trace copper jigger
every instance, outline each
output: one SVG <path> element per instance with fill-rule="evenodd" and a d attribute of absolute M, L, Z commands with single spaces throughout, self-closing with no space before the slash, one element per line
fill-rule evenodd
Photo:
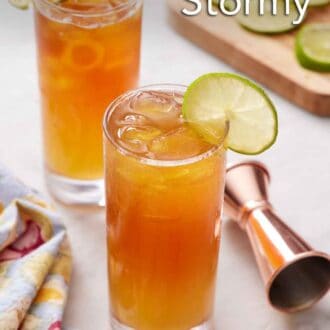
<path fill-rule="evenodd" d="M 298 235 L 283 222 L 276 214 L 268 199 L 268 187 L 270 179 L 269 172 L 262 163 L 252 161 L 240 163 L 227 168 L 224 211 L 227 216 L 235 220 L 248 236 L 264 282 L 269 302 L 275 308 L 285 312 L 294 312 L 309 308 L 328 292 L 330 285 L 330 257 L 325 253 L 316 251 L 312 248 Z"/>

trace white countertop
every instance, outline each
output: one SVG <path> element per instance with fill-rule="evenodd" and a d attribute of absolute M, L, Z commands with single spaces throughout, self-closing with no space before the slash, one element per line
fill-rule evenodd
<path fill-rule="evenodd" d="M 275 94 L 270 93 L 278 109 L 280 126 L 278 142 L 271 150 L 258 157 L 269 166 L 272 174 L 271 197 L 280 214 L 315 248 L 330 252 L 330 118 L 320 118 L 303 111 Z M 23 12 L 14 9 L 5 1 L 0 2 L 0 160 L 25 182 L 46 193 L 42 175 L 41 143 L 39 119 L 39 100 L 36 69 L 33 24 L 31 11 Z M 217 330 L 330 330 L 330 294 L 310 311 L 290 316 L 275 311 L 267 305 L 263 287 L 247 239 L 235 224 L 225 222 L 223 226 L 223 236 L 220 260 L 216 310 Z M 102 211 L 84 210 L 70 210 L 61 208 L 68 228 L 74 255 L 74 272 L 64 325 L 66 330 L 102 330 L 108 328 L 105 234 L 105 219 Z M 213 71 L 233 71 L 233 69 L 177 35 L 167 23 L 165 0 L 145 0 L 141 84 L 160 83 L 188 83 L 201 74 Z M 233 161 L 247 158 L 230 152 L 228 158 Z"/>

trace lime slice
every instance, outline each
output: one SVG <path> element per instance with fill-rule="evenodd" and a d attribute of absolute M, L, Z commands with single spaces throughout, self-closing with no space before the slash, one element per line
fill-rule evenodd
<path fill-rule="evenodd" d="M 9 0 L 10 4 L 17 8 L 22 9 L 28 9 L 30 4 L 30 0 Z"/>
<path fill-rule="evenodd" d="M 308 6 L 323 6 L 325 5 L 330 4 L 330 0 L 310 0 Z"/>
<path fill-rule="evenodd" d="M 224 138 L 226 125 L 229 124 L 229 130 L 225 145 L 232 150 L 244 154 L 257 154 L 269 148 L 276 140 L 278 128 L 276 109 L 264 90 L 251 81 L 247 79 L 234 74 L 226 73 L 210 73 L 199 78 L 190 85 L 185 94 L 182 109 L 185 118 L 204 138 L 207 142 L 214 144 L 221 144 Z"/>
<path fill-rule="evenodd" d="M 299 14 L 293 0 L 290 4 L 290 13 L 287 17 L 285 14 L 285 1 L 281 0 L 277 1 L 277 15 L 272 15 L 272 0 L 265 0 L 264 5 L 264 15 L 262 16 L 259 15 L 259 1 L 253 0 L 250 3 L 250 15 L 244 15 L 244 10 L 242 10 L 237 14 L 236 18 L 239 23 L 244 27 L 249 30 L 259 33 L 272 34 L 276 34 L 286 32 L 293 29 L 298 26 L 291 23 L 296 20 Z"/>
<path fill-rule="evenodd" d="M 296 40 L 295 47 L 296 51 L 296 55 L 301 65 L 306 68 L 317 71 L 330 71 L 330 23 L 324 24 L 321 23 L 317 24 L 309 24 L 302 28 L 297 35 Z"/>

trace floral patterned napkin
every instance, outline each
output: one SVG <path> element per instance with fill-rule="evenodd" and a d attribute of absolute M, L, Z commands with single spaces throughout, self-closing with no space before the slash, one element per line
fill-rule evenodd
<path fill-rule="evenodd" d="M 27 187 L 11 175 L 8 170 L 0 164 L 0 330 L 60 330 L 63 313 L 67 297 L 72 264 L 71 253 L 65 228 L 59 221 L 59 215 L 40 197 L 38 193 Z"/>

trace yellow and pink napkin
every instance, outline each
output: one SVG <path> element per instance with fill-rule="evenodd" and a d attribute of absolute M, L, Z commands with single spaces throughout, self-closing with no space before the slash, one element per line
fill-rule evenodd
<path fill-rule="evenodd" d="M 11 175 L 9 171 L 0 164 L 0 330 L 60 330 L 65 305 L 68 293 L 68 289 L 71 273 L 72 261 L 70 248 L 65 228 L 60 221 L 60 216 L 37 193 L 20 182 Z"/>

